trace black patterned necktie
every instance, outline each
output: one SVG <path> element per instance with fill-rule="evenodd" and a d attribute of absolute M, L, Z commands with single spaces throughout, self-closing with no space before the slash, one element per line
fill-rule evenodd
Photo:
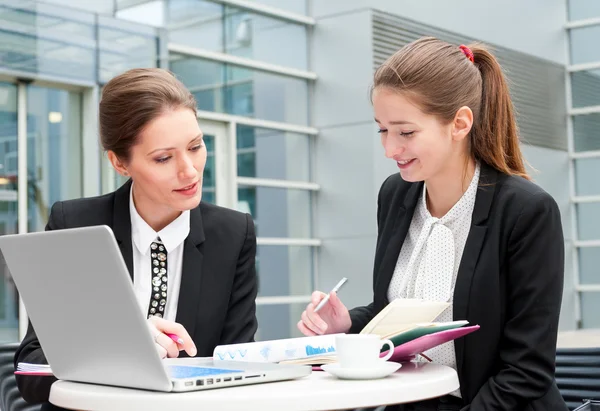
<path fill-rule="evenodd" d="M 151 275 L 152 289 L 148 312 L 148 319 L 152 316 L 163 317 L 166 308 L 167 292 L 167 252 L 159 237 L 156 241 L 151 243 Z"/>

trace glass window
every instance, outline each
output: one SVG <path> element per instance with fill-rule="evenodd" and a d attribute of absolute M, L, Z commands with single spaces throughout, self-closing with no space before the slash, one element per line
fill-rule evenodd
<path fill-rule="evenodd" d="M 600 284 L 600 247 L 581 247 L 578 249 L 579 259 L 580 283 L 583 284 Z"/>
<path fill-rule="evenodd" d="M 169 30 L 169 42 L 207 50 L 221 52 L 283 66 L 306 70 L 308 66 L 307 31 L 304 25 L 289 22 L 261 15 L 226 5 L 220 5 L 210 1 L 190 0 L 168 0 L 167 26 Z"/>
<path fill-rule="evenodd" d="M 579 203 L 576 205 L 578 228 L 578 240 L 600 240 L 600 217 L 600 203 Z"/>
<path fill-rule="evenodd" d="M 600 292 L 583 292 L 581 295 L 582 327 L 585 329 L 600 328 L 600 316 L 596 313 L 600 312 Z"/>
<path fill-rule="evenodd" d="M 600 176 L 600 158 L 584 158 L 574 160 L 575 170 L 576 195 L 579 196 L 600 195 L 600 179 L 597 177 Z"/>
<path fill-rule="evenodd" d="M 99 39 L 99 82 L 106 82 L 115 76 L 133 68 L 157 67 L 158 51 L 158 44 L 154 29 L 133 23 L 113 19 L 100 16 L 98 33 Z"/>
<path fill-rule="evenodd" d="M 12 84 L 0 82 L 0 235 L 9 234 L 14 234 L 18 232 L 17 190 L 17 104 L 17 87 Z M 0 342 L 11 342 L 18 341 L 18 293 L 2 258 L 0 256 L 0 270 L 2 277 L 0 284 Z"/>
<path fill-rule="evenodd" d="M 212 51 L 223 52 L 224 37 L 223 28 L 223 5 L 209 1 L 189 0 L 167 0 L 167 22 L 169 42 L 185 45 Z"/>
<path fill-rule="evenodd" d="M 571 72 L 572 100 L 573 107 L 583 107 L 600 105 L 600 70 L 591 70 L 589 71 Z"/>
<path fill-rule="evenodd" d="M 207 160 L 204 171 L 202 190 L 202 201 L 215 204 L 216 202 L 216 183 L 215 179 L 216 175 L 215 162 L 215 152 L 214 143 L 215 137 L 205 133 L 203 137 L 207 152 Z"/>
<path fill-rule="evenodd" d="M 308 56 L 306 26 L 283 21 L 263 16 L 229 6 L 225 6 L 224 30 L 225 34 L 225 53 L 283 66 L 291 67 L 304 70 L 308 68 Z"/>
<path fill-rule="evenodd" d="M 60 77 L 67 77 L 71 80 L 80 80 L 96 82 L 99 74 L 101 81 L 107 81 L 115 75 L 132 67 L 157 67 L 157 29 L 104 16 L 98 16 L 98 39 L 96 35 L 96 16 L 90 13 L 68 8 L 34 2 L 18 6 L 0 5 L 0 66 L 11 70 L 43 74 Z"/>
<path fill-rule="evenodd" d="M 253 117 L 262 119 L 301 125 L 306 125 L 308 121 L 308 90 L 306 80 L 251 70 L 224 64 L 176 54 L 171 54 L 170 68 L 195 96 L 200 110 L 222 112 L 230 114 Z"/>
<path fill-rule="evenodd" d="M 69 78 L 81 80 L 95 80 L 95 42 L 93 20 L 93 15 L 68 9 L 64 9 L 59 17 L 49 13 L 52 6 L 35 4 L 28 6 L 0 6 L 0 65 L 11 70 L 62 76 L 69 72 Z"/>
<path fill-rule="evenodd" d="M 303 336 L 297 328 L 296 325 L 303 311 L 306 307 L 308 303 L 295 303 L 293 304 L 259 305 L 257 307 L 258 330 L 254 338 L 258 341 L 264 341 L 276 339 L 299 337 Z"/>
<path fill-rule="evenodd" d="M 596 0 L 568 0 L 568 15 L 570 21 L 592 18 L 596 17 L 600 17 L 600 3 Z"/>
<path fill-rule="evenodd" d="M 573 124 L 574 148 L 577 152 L 581 151 L 600 150 L 600 113 L 593 113 L 593 114 L 573 116 Z"/>
<path fill-rule="evenodd" d="M 573 29 L 570 30 L 571 64 L 579 64 L 600 61 L 600 48 L 598 47 L 597 40 L 600 36 L 600 25 L 593 25 L 595 26 L 590 26 Z"/>
<path fill-rule="evenodd" d="M 238 210 L 251 213 L 255 222 L 257 236 L 266 237 L 299 238 L 311 238 L 311 191 L 296 189 L 246 186 L 239 184 L 238 189 Z"/>
<path fill-rule="evenodd" d="M 237 125 L 237 158 L 238 176 L 303 181 L 310 181 L 310 148 L 311 140 L 310 136 L 294 133 L 275 130 L 257 128 L 241 125 Z"/>
<path fill-rule="evenodd" d="M 283 10 L 302 15 L 307 15 L 307 0 L 249 0 L 248 3 L 255 3 Z"/>
<path fill-rule="evenodd" d="M 64 90 L 31 86 L 27 92 L 28 163 L 28 185 L 29 231 L 39 231 L 44 230 L 52 204 L 58 201 L 80 197 L 82 193 L 81 169 L 81 94 Z"/>
<path fill-rule="evenodd" d="M 256 265 L 259 282 L 258 296 L 266 296 L 309 295 L 313 292 L 312 269 L 314 247 L 306 246 L 264 245 L 259 245 L 257 248 Z"/>

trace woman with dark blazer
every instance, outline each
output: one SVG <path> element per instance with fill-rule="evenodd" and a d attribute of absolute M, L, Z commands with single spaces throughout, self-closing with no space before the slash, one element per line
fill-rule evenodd
<path fill-rule="evenodd" d="M 177 357 L 182 349 L 189 356 L 211 356 L 216 345 L 253 341 L 257 326 L 255 311 L 257 284 L 255 269 L 256 240 L 253 222 L 249 215 L 201 202 L 202 177 L 207 155 L 196 116 L 196 103 L 190 92 L 170 72 L 159 69 L 134 69 L 112 79 L 103 89 L 99 115 L 101 141 L 115 170 L 131 179 L 116 191 L 103 196 L 59 202 L 53 205 L 46 229 L 52 230 L 99 225 L 106 225 L 112 228 L 133 282 L 136 297 L 155 338 L 157 350 L 162 357 Z M 47 402 L 53 377 L 17 376 L 17 382 L 21 393 L 28 402 L 44 402 L 43 411 L 60 409 Z M 27 334 L 15 355 L 15 362 L 47 363 L 31 322 Z M 175 333 L 182 339 L 175 343 L 165 333 Z"/>
<path fill-rule="evenodd" d="M 423 38 L 404 47 L 388 59 L 375 73 L 372 100 L 386 156 L 397 163 L 401 173 L 390 176 L 382 185 L 378 199 L 378 233 L 373 276 L 374 297 L 371 304 L 348 311 L 335 293 L 317 315 L 313 310 L 325 294 L 316 292 L 297 326 L 306 335 L 344 332 L 357 333 L 392 300 L 398 298 L 418 298 L 453 303 L 439 316 L 438 321 L 466 320 L 481 327 L 477 332 L 425 352 L 434 362 L 456 368 L 461 383 L 458 390 L 443 397 L 396 407 L 401 410 L 544 411 L 567 410 L 554 379 L 555 352 L 564 276 L 564 243 L 559 210 L 553 198 L 530 180 L 524 167 L 510 95 L 501 68 L 495 58 L 480 45 L 457 47 L 433 38 Z"/>

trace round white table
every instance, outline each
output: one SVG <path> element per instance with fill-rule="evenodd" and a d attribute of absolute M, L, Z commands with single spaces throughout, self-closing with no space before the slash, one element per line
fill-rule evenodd
<path fill-rule="evenodd" d="M 237 411 L 243 409 L 301 411 L 334 410 L 376 406 L 412 402 L 442 396 L 455 390 L 460 386 L 455 370 L 442 365 L 426 363 L 405 363 L 397 372 L 383 379 L 371 380 L 340 380 L 325 372 L 317 371 L 306 377 L 294 380 L 181 393 L 166 393 L 113 387 L 64 381 L 58 381 L 51 387 L 50 402 L 64 408 L 78 410 L 138 410 L 157 411 L 174 410 L 181 411 L 202 410 Z"/>

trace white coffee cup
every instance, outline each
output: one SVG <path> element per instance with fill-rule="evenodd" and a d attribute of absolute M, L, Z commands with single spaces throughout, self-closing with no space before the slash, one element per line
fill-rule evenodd
<path fill-rule="evenodd" d="M 347 368 L 369 368 L 381 366 L 382 362 L 386 361 L 393 355 L 394 345 L 390 340 L 382 339 L 378 336 L 374 334 L 345 334 L 336 336 L 336 353 L 340 367 Z M 381 348 L 385 345 L 388 345 L 389 351 L 384 357 L 380 357 Z"/>

